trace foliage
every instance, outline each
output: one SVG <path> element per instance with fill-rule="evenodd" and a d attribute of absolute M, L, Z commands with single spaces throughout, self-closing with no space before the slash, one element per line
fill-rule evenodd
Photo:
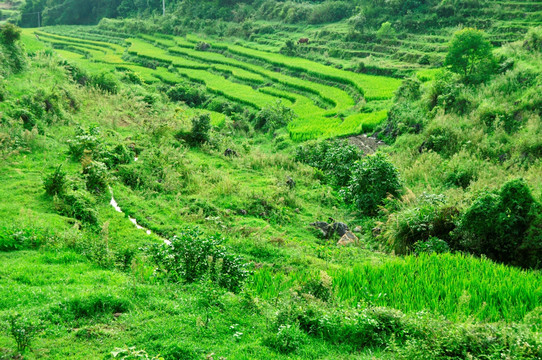
<path fill-rule="evenodd" d="M 204 276 L 208 275 L 210 280 L 231 291 L 239 291 L 248 275 L 245 264 L 240 257 L 227 251 L 223 245 L 223 239 L 220 235 L 204 236 L 198 228 L 186 228 L 167 243 L 151 248 L 151 252 L 154 260 L 168 277 L 174 281 L 183 281 L 189 283 L 201 280 Z"/>
<path fill-rule="evenodd" d="M 67 192 L 60 197 L 55 198 L 55 208 L 62 214 L 79 220 L 86 224 L 93 226 L 98 225 L 98 214 L 95 208 L 95 201 L 89 193 L 83 190 L 72 190 Z"/>
<path fill-rule="evenodd" d="M 13 45 L 14 43 L 20 39 L 21 34 L 21 30 L 14 25 L 9 23 L 5 24 L 0 27 L 0 38 L 2 43 L 9 46 Z"/>
<path fill-rule="evenodd" d="M 140 359 L 147 360 L 163 360 L 164 358 L 159 356 L 159 355 L 151 357 L 146 351 L 142 350 L 137 350 L 136 347 L 130 347 L 126 348 L 117 348 L 111 352 L 111 357 L 115 359 L 126 360 L 136 360 Z"/>
<path fill-rule="evenodd" d="M 119 83 L 116 77 L 112 73 L 106 72 L 102 72 L 91 76 L 90 81 L 91 84 L 104 91 L 108 92 L 112 94 L 116 94 L 119 90 Z"/>
<path fill-rule="evenodd" d="M 300 329 L 298 324 L 293 325 L 288 324 L 284 325 L 280 325 L 276 333 L 269 337 L 265 339 L 264 343 L 268 346 L 283 354 L 288 354 L 294 352 L 300 348 L 306 341 L 306 336 Z"/>
<path fill-rule="evenodd" d="M 207 96 L 205 94 L 201 89 L 197 87 L 193 87 L 181 84 L 177 84 L 176 86 L 170 88 L 167 92 L 167 96 L 173 101 L 180 101 L 185 102 L 188 106 L 193 107 L 197 107 L 203 104 L 207 100 Z"/>
<path fill-rule="evenodd" d="M 59 165 L 54 172 L 44 177 L 43 181 L 45 190 L 48 195 L 52 196 L 56 195 L 60 195 L 64 193 L 66 185 L 66 172 L 62 170 L 62 165 Z"/>
<path fill-rule="evenodd" d="M 353 145 L 348 144 L 345 140 L 333 140 L 331 141 L 309 142 L 297 147 L 295 155 L 296 160 L 307 164 L 324 172 L 328 182 L 337 187 L 342 187 L 347 185 L 350 179 L 352 170 L 356 161 L 361 159 L 362 153 L 360 149 Z"/>
<path fill-rule="evenodd" d="M 278 101 L 273 104 L 269 105 L 258 112 L 254 120 L 254 126 L 256 130 L 260 130 L 264 132 L 272 132 L 280 128 L 285 126 L 293 120 L 295 116 L 295 113 L 281 102 Z"/>
<path fill-rule="evenodd" d="M 525 36 L 524 47 L 525 47 L 530 50 L 535 51 L 542 51 L 542 27 L 537 27 L 535 28 L 530 28 Z"/>
<path fill-rule="evenodd" d="M 16 343 L 18 352 L 23 354 L 26 350 L 30 349 L 32 341 L 39 331 L 40 327 L 32 320 L 18 313 L 10 315 L 8 319 L 9 333 Z"/>
<path fill-rule="evenodd" d="M 391 162 L 388 156 L 381 152 L 377 152 L 376 154 L 368 156 L 354 164 L 351 177 L 347 186 L 342 193 L 347 202 L 355 205 L 356 209 L 366 214 L 374 214 L 379 206 L 388 195 L 397 196 L 401 189 L 401 184 L 399 180 L 399 173 L 397 169 Z"/>
<path fill-rule="evenodd" d="M 191 119 L 192 127 L 190 132 L 181 131 L 175 135 L 176 137 L 185 141 L 191 146 L 199 146 L 209 141 L 210 138 L 209 133 L 211 127 L 209 114 L 202 114 Z"/>
<path fill-rule="evenodd" d="M 92 161 L 88 164 L 85 164 L 83 170 L 83 174 L 85 178 L 86 186 L 87 190 L 95 194 L 103 194 L 107 191 L 108 187 L 108 180 L 109 178 L 107 168 L 105 164 L 101 162 L 97 161 Z"/>
<path fill-rule="evenodd" d="M 521 252 L 531 250 L 522 247 L 525 235 L 534 220 L 535 212 L 539 212 L 539 206 L 535 201 L 527 184 L 521 179 L 517 179 L 506 182 L 497 193 L 487 191 L 480 194 L 462 216 L 459 223 L 458 234 L 461 240 L 461 245 L 470 251 L 479 254 L 483 254 L 496 261 L 514 264 L 527 267 L 537 265 L 527 262 L 522 264 Z M 537 251 L 540 247 L 540 243 L 529 244 Z"/>
<path fill-rule="evenodd" d="M 445 65 L 449 66 L 452 71 L 462 75 L 465 80 L 475 83 L 487 80 L 494 70 L 495 65 L 495 61 L 493 56 L 491 43 L 485 37 L 482 31 L 470 28 L 466 28 L 455 33 L 450 45 L 446 58 Z"/>

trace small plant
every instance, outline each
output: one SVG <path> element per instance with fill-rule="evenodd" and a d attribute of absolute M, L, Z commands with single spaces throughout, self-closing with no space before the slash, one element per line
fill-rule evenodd
<path fill-rule="evenodd" d="M 155 356 L 150 356 L 147 352 L 143 350 L 139 350 L 135 347 L 130 347 L 126 348 L 117 348 L 111 352 L 111 358 L 115 359 L 124 360 L 140 360 L 138 359 L 147 360 L 164 360 L 164 358 L 159 355 Z"/>
<path fill-rule="evenodd" d="M 279 352 L 284 354 L 288 354 L 294 352 L 300 348 L 301 346 L 305 344 L 307 335 L 300 329 L 299 324 L 295 323 L 297 324 L 292 325 L 288 324 L 284 325 L 280 325 L 276 333 L 272 335 L 265 339 L 264 343 L 269 347 L 274 349 Z"/>
<path fill-rule="evenodd" d="M 391 162 L 388 156 L 380 152 L 373 155 L 370 155 L 355 164 L 352 170 L 352 175 L 347 188 L 343 192 L 346 201 L 355 205 L 362 213 L 369 214 L 374 214 L 378 206 L 381 205 L 385 198 L 389 195 L 395 196 L 399 194 L 401 187 L 398 170 Z"/>
<path fill-rule="evenodd" d="M 45 190 L 48 195 L 52 196 L 56 195 L 60 195 L 64 193 L 66 184 L 66 173 L 62 169 L 62 165 L 59 165 L 54 172 L 44 177 L 43 181 Z"/>
<path fill-rule="evenodd" d="M 93 161 L 83 168 L 83 174 L 85 178 L 87 190 L 95 194 L 103 194 L 107 191 L 108 185 L 108 174 L 107 167 L 103 162 Z"/>
<path fill-rule="evenodd" d="M 20 314 L 13 314 L 8 317 L 8 323 L 9 333 L 16 343 L 18 352 L 23 353 L 31 347 L 31 343 L 34 338 L 39 330 L 39 326 L 32 321 L 26 317 Z"/>
<path fill-rule="evenodd" d="M 228 252 L 222 244 L 224 239 L 218 234 L 210 236 L 204 236 L 198 228 L 186 228 L 176 236 L 172 238 L 169 244 L 163 244 L 150 248 L 151 254 L 163 273 L 173 280 L 191 283 L 202 280 L 206 275 L 214 283 L 231 291 L 239 291 L 249 274 L 245 264 L 240 257 Z"/>
<path fill-rule="evenodd" d="M 446 242 L 435 237 L 431 237 L 426 241 L 419 241 L 414 244 L 414 253 L 418 254 L 423 253 L 442 253 L 449 252 L 450 248 Z"/>
<path fill-rule="evenodd" d="M 177 134 L 176 138 L 185 140 L 190 146 L 198 146 L 205 143 L 209 141 L 209 132 L 211 128 L 210 119 L 209 114 L 202 114 L 193 118 L 192 119 L 192 128 L 190 132 L 186 132 L 182 131 Z"/>
<path fill-rule="evenodd" d="M 277 101 L 276 103 L 269 105 L 258 112 L 254 120 L 254 126 L 256 130 L 260 130 L 264 132 L 272 132 L 275 130 L 285 126 L 293 120 L 295 116 L 295 114 L 292 109 L 283 105 L 281 101 Z"/>

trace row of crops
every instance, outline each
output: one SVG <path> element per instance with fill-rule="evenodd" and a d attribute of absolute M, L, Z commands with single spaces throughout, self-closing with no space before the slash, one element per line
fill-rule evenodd
<path fill-rule="evenodd" d="M 104 33 L 93 27 L 55 27 L 36 30 L 24 30 L 42 42 L 48 43 L 65 59 L 79 63 L 92 72 L 113 71 L 134 71 L 147 83 L 162 82 L 172 84 L 187 82 L 203 84 L 208 92 L 216 94 L 235 102 L 258 110 L 279 100 L 293 109 L 298 116 L 288 127 L 291 137 L 296 140 L 349 135 L 371 130 L 386 118 L 390 100 L 400 83 L 397 79 L 353 73 L 308 60 L 255 49 L 235 44 L 213 41 L 194 36 L 178 37 L 159 34 L 130 37 L 125 34 Z M 205 43 L 211 47 L 198 51 L 198 44 Z"/>

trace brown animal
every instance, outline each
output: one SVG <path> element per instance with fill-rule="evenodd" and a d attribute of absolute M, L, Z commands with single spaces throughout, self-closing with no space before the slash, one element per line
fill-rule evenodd
<path fill-rule="evenodd" d="M 298 40 L 298 44 L 309 44 L 309 39 L 307 38 L 301 38 Z"/>

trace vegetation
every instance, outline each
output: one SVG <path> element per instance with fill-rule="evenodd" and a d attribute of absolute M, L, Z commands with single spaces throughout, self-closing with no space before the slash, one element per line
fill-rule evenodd
<path fill-rule="evenodd" d="M 72 24 L 20 30 L 12 25 L 0 25 L 0 289 L 0 358 L 12 359 L 314 359 L 542 359 L 541 325 L 542 185 L 541 105 L 540 6 L 535 2 L 427 1 L 167 1 L 164 16 L 161 1 L 30 0 L 3 5 L 21 25 L 34 26 L 27 13 L 40 12 L 45 25 Z"/>

